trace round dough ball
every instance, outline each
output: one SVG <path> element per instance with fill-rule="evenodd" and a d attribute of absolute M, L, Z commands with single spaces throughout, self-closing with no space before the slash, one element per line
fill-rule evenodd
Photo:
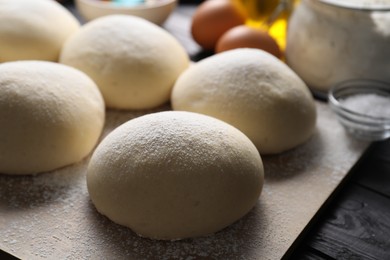
<path fill-rule="evenodd" d="M 89 194 L 98 211 L 115 222 L 128 227 L 141 236 L 156 239 L 172 240 L 207 235 L 215 232 L 233 223 L 251 210 L 258 200 L 263 184 L 263 165 L 259 154 L 252 142 L 237 129 L 217 119 L 196 113 L 171 111 L 151 114 L 131 120 L 117 128 L 105 138 L 95 151 L 88 166 L 87 181 Z"/>
<path fill-rule="evenodd" d="M 43 61 L 17 61 L 0 64 L 0 173 L 15 174 L 30 174 L 49 171 L 77 162 L 89 154 L 96 144 L 103 128 L 105 112 L 103 99 L 95 83 L 83 73 L 75 69 L 60 64 Z"/>
<path fill-rule="evenodd" d="M 83 26 L 80 31 L 72 36 L 66 43 L 61 54 L 60 62 L 77 68 L 85 72 L 96 82 L 102 93 L 108 107 L 122 109 L 144 109 L 156 107 L 168 101 L 172 87 L 177 78 L 189 64 L 189 59 L 185 50 L 173 36 L 158 26 L 142 18 L 122 15 L 111 15 L 96 19 Z"/>
<path fill-rule="evenodd" d="M 80 27 L 79 23 L 71 13 L 57 2 L 50 0 L 0 0 L 0 62 L 20 60 L 40 60 L 57 61 L 63 44 L 68 37 Z"/>
<path fill-rule="evenodd" d="M 206 114 L 220 119 L 236 127 L 249 137 L 259 150 L 261 154 L 276 154 L 292 148 L 306 141 L 312 134 L 315 127 L 316 117 L 316 107 L 310 91 L 300 78 L 282 62 L 270 54 L 258 49 L 236 49 L 212 56 L 192 66 L 181 75 L 177 81 L 172 92 L 171 102 L 174 110 L 183 110 Z"/>

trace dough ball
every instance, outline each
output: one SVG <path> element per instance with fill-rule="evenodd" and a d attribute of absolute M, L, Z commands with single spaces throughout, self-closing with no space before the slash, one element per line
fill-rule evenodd
<path fill-rule="evenodd" d="M 245 215 L 256 204 L 263 185 L 263 165 L 259 154 L 252 142 L 237 129 L 217 119 L 196 113 L 171 111 L 151 114 L 131 120 L 116 129 L 104 139 L 94 152 L 88 168 L 87 179 L 88 190 L 91 198 L 98 211 L 115 222 L 128 227 L 141 236 L 156 239 L 172 240 L 207 235 L 226 227 Z"/>
<path fill-rule="evenodd" d="M 256 49 L 237 49 L 218 54 L 203 60 L 192 66 L 181 75 L 177 81 L 172 92 L 171 102 L 174 110 L 183 110 L 206 114 L 220 119 L 236 127 L 249 137 L 259 150 L 261 154 L 276 154 L 292 148 L 306 141 L 312 134 L 315 127 L 316 117 L 316 110 L 314 101 L 307 87 L 299 77 L 281 61 L 264 51 Z"/>
<path fill-rule="evenodd" d="M 0 0 L 0 62 L 20 60 L 40 60 L 57 61 L 63 44 L 67 38 L 79 28 L 79 23 L 71 13 L 57 2 L 50 0 Z"/>
<path fill-rule="evenodd" d="M 112 15 L 96 19 L 83 26 L 81 30 L 70 38 L 66 43 L 61 54 L 60 62 L 77 68 L 85 72 L 96 82 L 102 93 L 108 107 L 120 109 L 144 109 L 156 107 L 168 101 L 173 84 L 179 75 L 189 64 L 189 59 L 187 53 L 174 37 L 158 26 L 142 18 L 122 15 Z"/>
<path fill-rule="evenodd" d="M 31 174 L 53 170 L 79 161 L 91 152 L 96 144 L 101 133 L 104 123 L 104 101 L 95 83 L 83 73 L 67 66 L 45 61 L 16 61 L 0 64 L 0 173 L 15 174 Z"/>

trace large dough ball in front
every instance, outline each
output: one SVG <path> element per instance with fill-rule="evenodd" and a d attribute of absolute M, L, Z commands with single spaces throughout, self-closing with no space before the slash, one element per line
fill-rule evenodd
<path fill-rule="evenodd" d="M 96 82 L 102 93 L 108 107 L 120 109 L 144 109 L 156 107 L 168 101 L 170 97 L 170 93 L 174 83 L 183 70 L 189 65 L 189 59 L 185 50 L 173 36 L 158 26 L 148 21 L 138 17 L 119 15 L 111 15 L 94 20 L 83 26 L 81 30 L 70 38 L 66 43 L 61 54 L 60 62 L 77 68 L 85 72 Z"/>
<path fill-rule="evenodd" d="M 88 190 L 91 198 L 98 211 L 115 222 L 130 228 L 141 236 L 156 239 L 180 239 L 211 234 L 231 224 L 248 213 L 258 200 L 263 184 L 263 165 L 258 151 L 248 138 L 234 127 L 214 118 L 195 113 L 170 111 L 146 115 L 129 121 L 116 129 L 104 139 L 94 152 L 88 168 L 87 179 Z"/>
<path fill-rule="evenodd" d="M 52 0 L 0 0 L 0 62 L 20 60 L 40 60 L 57 61 L 63 44 L 70 35 L 79 29 L 80 25 L 76 18 L 66 9 L 58 3 Z"/>
<path fill-rule="evenodd" d="M 89 154 L 96 144 L 103 128 L 105 111 L 103 99 L 95 83 L 83 73 L 75 69 L 60 64 L 43 61 L 17 61 L 0 64 L 0 173 L 15 174 L 30 174 L 49 171 L 77 162 Z"/>
<path fill-rule="evenodd" d="M 304 82 L 289 68 L 282 62 L 270 54 L 258 49 L 237 49 L 212 56 L 192 66 L 181 75 L 173 88 L 171 100 L 173 109 L 202 113 L 218 118 L 231 124 L 239 129 L 249 137 L 259 150 L 261 154 L 274 154 L 283 152 L 305 142 L 312 134 L 315 128 L 316 116 L 316 107 L 311 94 Z"/>

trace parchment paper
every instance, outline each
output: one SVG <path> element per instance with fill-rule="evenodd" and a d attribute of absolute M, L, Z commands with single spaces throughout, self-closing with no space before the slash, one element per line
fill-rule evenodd
<path fill-rule="evenodd" d="M 86 186 L 85 172 L 89 157 L 77 164 L 56 171 L 35 176 L 14 176 L 0 175 L 0 248 L 23 259 L 211 259 L 280 259 L 317 211 L 358 159 L 368 144 L 356 141 L 349 137 L 326 104 L 317 102 L 318 119 L 316 133 L 307 143 L 295 149 L 276 156 L 263 156 L 266 179 L 262 194 L 256 206 L 248 215 L 229 227 L 211 236 L 172 242 L 156 241 L 138 237 L 131 230 L 113 223 L 98 213 L 90 202 Z M 105 132 L 103 136 L 122 123 L 132 118 L 148 113 L 169 109 L 168 105 L 155 110 L 137 112 L 107 111 Z"/>

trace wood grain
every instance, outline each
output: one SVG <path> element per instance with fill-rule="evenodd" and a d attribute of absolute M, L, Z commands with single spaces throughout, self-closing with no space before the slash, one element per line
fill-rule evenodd
<path fill-rule="evenodd" d="M 390 259 L 390 200 L 386 197 L 380 195 L 365 188 L 354 185 L 348 185 L 343 191 L 342 195 L 334 206 L 334 209 L 325 216 L 326 219 L 312 238 L 307 239 L 307 244 L 313 248 L 333 258 L 338 259 Z"/>
<path fill-rule="evenodd" d="M 307 246 L 303 252 L 304 253 L 299 254 L 295 259 L 304 260 L 335 260 L 335 258 L 333 258 L 327 255 L 308 246 Z"/>

